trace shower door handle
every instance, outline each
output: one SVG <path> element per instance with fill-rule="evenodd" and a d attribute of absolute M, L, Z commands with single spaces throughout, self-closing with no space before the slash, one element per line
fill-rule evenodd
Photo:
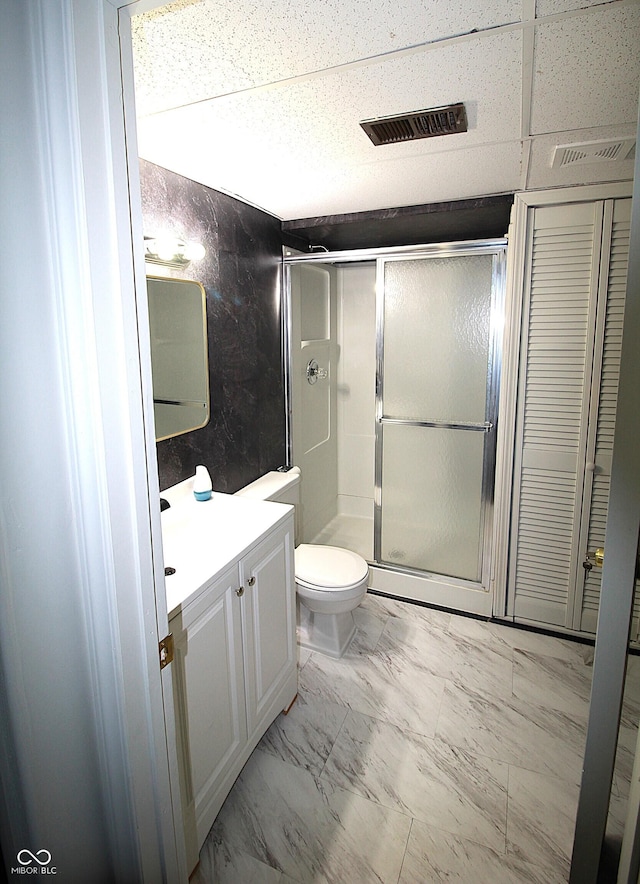
<path fill-rule="evenodd" d="M 431 428 L 439 428 L 446 429 L 463 430 L 488 433 L 493 429 L 494 425 L 492 422 L 458 422 L 436 421 L 429 421 L 383 417 L 379 419 L 381 423 L 395 424 Z"/>

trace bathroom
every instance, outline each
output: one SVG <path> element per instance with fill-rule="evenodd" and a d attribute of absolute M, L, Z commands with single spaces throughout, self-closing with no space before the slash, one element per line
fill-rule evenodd
<path fill-rule="evenodd" d="M 279 466 L 302 467 L 302 541 L 347 547 L 372 562 L 370 587 L 388 596 L 424 602 L 451 611 L 496 616 L 588 637 L 593 633 L 581 608 L 572 621 L 542 598 L 543 615 L 531 614 L 528 597 L 518 618 L 519 598 L 507 597 L 503 579 L 487 576 L 507 571 L 510 480 L 503 475 L 510 451 L 503 438 L 495 463 L 500 364 L 513 400 L 513 378 L 518 369 L 515 345 L 520 335 L 515 317 L 503 313 L 505 267 L 493 273 L 488 364 L 482 371 L 466 368 L 470 376 L 487 375 L 488 383 L 482 397 L 489 407 L 474 418 L 487 430 L 481 468 L 470 479 L 470 487 L 485 485 L 478 510 L 469 520 L 482 526 L 474 538 L 454 541 L 454 558 L 469 552 L 461 571 L 459 562 L 436 565 L 403 561 L 402 539 L 383 550 L 384 508 L 392 500 L 394 488 L 383 487 L 381 467 L 384 457 L 378 431 L 376 378 L 386 379 L 387 366 L 380 361 L 380 337 L 389 333 L 376 308 L 385 262 L 415 256 L 397 249 L 428 244 L 437 243 L 433 256 L 443 255 L 443 243 L 460 241 L 500 249 L 509 228 L 513 198 L 506 196 L 415 207 L 401 234 L 396 226 L 401 210 L 338 215 L 277 224 L 269 214 L 230 196 L 242 183 L 209 188 L 145 158 L 140 162 L 144 231 L 171 229 L 204 245 L 207 253 L 201 264 L 192 263 L 184 274 L 203 283 L 207 292 L 212 418 L 204 428 L 158 443 L 160 490 L 191 477 L 198 462 L 208 465 L 215 490 L 233 493 Z M 150 144 L 160 125 L 147 117 L 140 120 L 142 156 L 163 158 L 176 169 L 183 168 L 168 147 Z M 519 420 L 507 395 L 502 434 Z M 449 518 L 437 510 L 424 517 L 432 532 Z M 434 374 L 438 361 L 428 362 L 435 341 L 426 346 L 423 374 Z M 494 466 L 502 473 L 501 497 L 493 500 Z M 453 506 L 458 517 L 470 495 L 464 492 Z M 495 329 L 507 327 L 504 355 Z M 442 488 L 421 497 L 445 498 Z M 368 612 L 356 616 L 365 632 Z M 280 270 L 280 249 L 290 256 Z M 579 607 L 572 596 L 565 608 Z"/>
<path fill-rule="evenodd" d="M 321 500 L 318 507 L 303 497 L 303 540 L 345 546 L 373 561 L 373 514 L 376 341 L 375 285 L 377 264 L 368 255 L 357 252 L 358 261 L 346 262 L 343 255 L 338 267 L 330 267 L 324 254 L 313 260 L 314 297 L 323 302 L 324 281 L 330 277 L 335 284 L 330 302 L 334 328 L 334 342 L 321 340 L 323 335 L 312 331 L 293 336 L 292 346 L 309 337 L 312 341 L 298 366 L 301 383 L 292 382 L 292 400 L 301 393 L 323 393 L 323 380 L 309 384 L 305 374 L 308 357 L 317 357 L 321 367 L 335 360 L 335 383 L 332 406 L 337 414 L 338 433 L 328 463 L 333 465 L 333 474 L 324 467 L 313 472 L 313 455 L 318 453 L 314 439 L 306 444 L 312 456 L 295 455 L 295 429 L 292 453 L 288 453 L 285 416 L 285 377 L 281 371 L 280 302 L 273 294 L 278 285 L 278 238 L 274 223 L 255 209 L 142 160 L 141 177 L 144 219 L 150 230 L 162 223 L 168 215 L 186 237 L 200 241 L 209 252 L 216 253 L 224 272 L 206 257 L 199 264 L 193 263 L 179 275 L 187 275 L 204 283 L 206 291 L 233 293 L 228 297 L 207 297 L 211 393 L 211 418 L 206 427 L 157 443 L 161 491 L 192 476 L 198 463 L 205 463 L 211 471 L 214 490 L 233 493 L 284 463 L 297 464 L 303 467 L 302 478 L 313 490 L 312 498 Z M 302 740 L 316 741 L 308 735 L 310 726 L 332 746 L 336 735 L 326 736 L 322 718 L 315 720 L 314 691 L 321 697 L 323 714 L 340 707 L 336 693 L 350 698 L 353 687 L 338 670 L 330 670 L 338 688 L 328 693 L 321 672 L 315 670 L 304 649 L 300 651 L 307 679 L 315 679 L 297 706 L 311 719 L 300 725 L 304 736 L 286 731 L 287 725 L 273 725 L 284 732 L 276 737 L 272 729 L 264 739 L 278 745 Z M 498 683 L 504 680 L 490 636 L 472 635 L 455 620 L 442 647 L 451 642 L 450 653 L 458 657 L 477 655 L 475 675 L 464 665 L 458 672 L 471 685 L 486 666 Z M 233 878 L 238 872 L 236 855 L 224 862 L 213 845 L 218 837 L 230 838 L 225 817 L 235 805 L 235 790 L 211 833 L 202 850 L 197 881 Z M 357 612 L 356 621 L 362 631 L 354 646 L 357 654 L 376 645 L 368 646 L 388 611 L 371 608 L 371 603 Z M 225 246 L 254 232 L 255 241 L 263 249 L 265 242 L 272 242 L 273 255 L 269 264 L 261 251 L 256 262 L 245 254 L 241 256 L 242 274 L 238 273 L 239 256 L 230 256 Z M 565 833 L 566 808 L 556 817 L 551 813 L 557 799 L 547 794 L 548 812 L 558 830 Z M 326 525 L 334 523 L 338 505 L 349 529 L 336 537 Z M 500 749 L 486 749 L 503 759 L 510 757 L 505 729 Z M 573 660 L 571 666 L 582 672 L 574 688 L 584 697 L 584 667 Z M 356 444 L 356 454 L 347 455 L 341 478 L 339 450 Z M 421 732 L 429 729 L 420 712 L 408 727 Z M 316 306 L 310 319 L 326 326 L 328 317 Z M 350 440 L 341 430 L 346 425 L 352 428 L 359 417 L 362 421 Z M 410 599 L 412 587 L 407 591 L 401 588 L 384 594 Z M 314 432 L 313 415 L 323 411 L 315 406 L 303 436 Z M 406 647 L 412 645 L 415 626 L 407 621 Z M 566 847 L 552 855 L 561 868 L 566 859 Z M 486 642 L 489 661 L 478 654 L 477 641 Z M 549 654 L 569 654 L 560 639 Z M 310 761 L 300 749 L 301 765 L 319 765 L 317 757 Z M 358 709 L 367 708 L 362 697 L 347 701 Z M 261 426 L 261 437 L 258 445 L 251 428 Z M 407 682 L 416 677 L 407 669 L 401 677 Z M 392 719 L 399 725 L 403 715 L 396 709 Z M 518 806 L 518 794 L 509 795 L 513 808 Z M 451 668 L 435 663 L 435 672 L 440 673 Z M 257 800 L 247 785 L 245 800 Z M 365 379 L 360 388 L 354 387 L 353 377 Z M 211 238 L 211 229 L 219 230 L 220 242 Z M 410 573 L 408 580 L 421 583 L 421 577 Z M 392 619 L 395 625 L 404 622 L 397 612 Z M 293 710 L 291 727 L 295 727 L 298 710 Z M 510 207 L 510 199 L 502 210 L 505 219 Z M 487 862 L 481 851 L 474 862 Z M 353 321 L 349 325 L 344 316 L 349 310 Z M 148 265 L 148 270 L 158 274 L 158 266 Z M 347 345 L 350 333 L 353 337 L 351 353 Z M 440 607 L 451 610 L 457 606 L 446 603 Z M 394 569 L 385 576 L 401 577 Z M 215 228 L 213 218 L 225 220 Z M 295 404 L 291 428 L 296 427 Z M 293 330 L 301 323 L 294 315 Z M 425 818 L 425 811 L 416 810 L 418 817 Z M 530 737 L 520 736 L 525 747 Z M 289 270 L 295 275 L 297 268 L 294 263 Z M 264 749 L 255 757 L 266 757 Z M 445 610 L 436 616 L 449 617 Z M 347 652 L 346 665 L 353 661 Z M 627 745 L 633 731 L 627 731 Z M 436 826 L 448 824 L 439 819 Z M 573 765 L 567 757 L 562 763 Z M 523 872 L 516 864 L 512 870 Z M 404 658 L 397 650 L 398 661 Z M 295 297 L 295 280 L 291 290 Z"/>
<path fill-rule="evenodd" d="M 142 863 L 150 880 L 173 879 L 158 869 L 156 850 L 145 846 L 161 842 L 153 832 L 154 795 L 168 796 L 170 787 L 157 775 L 154 783 L 144 752 L 162 762 L 162 739 L 153 741 L 148 723 L 162 706 L 154 660 L 152 548 L 149 543 L 149 519 L 158 532 L 160 515 L 145 506 L 149 502 L 145 476 L 155 468 L 155 444 L 146 444 L 140 420 L 140 368 L 135 333 L 137 319 L 127 270 L 132 248 L 113 219 L 128 218 L 120 175 L 104 172 L 106 146 L 118 142 L 118 124 L 105 136 L 102 127 L 118 102 L 106 102 L 101 82 L 113 84 L 113 40 L 104 40 L 104 20 L 115 34 L 115 4 L 52 2 L 41 6 L 42 19 L 26 19 L 16 8 L 2 10 L 16 30 L 14 45 L 6 46 L 14 70 L 5 116 L 20 118 L 12 155 L 15 170 L 31 162 L 19 196 L 11 189 L 6 202 L 6 241 L 11 254 L 21 257 L 25 299 L 10 299 L 11 329 L 25 329 L 3 352 L 11 355 L 13 365 L 28 358 L 30 369 L 17 398 L 8 385 L 12 371 L 3 372 L 3 403 L 15 408 L 16 419 L 6 423 L 6 451 L 11 453 L 2 476 L 7 479 L 7 500 L 34 536 L 13 535 L 6 551 L 18 577 L 2 610 L 4 669 L 23 770 L 47 770 L 29 792 L 28 815 L 41 838 L 30 847 L 56 852 L 58 868 L 95 868 L 110 850 L 110 869 L 134 864 L 131 831 L 142 832 Z M 261 231 L 254 237 L 235 202 L 225 210 L 239 221 L 233 228 L 210 222 L 204 232 L 194 219 L 209 210 L 221 220 L 218 196 L 202 198 L 197 213 L 191 213 L 194 237 L 212 244 L 205 261 L 212 261 L 218 282 L 206 283 L 214 294 L 208 307 L 225 332 L 210 349 L 210 361 L 228 374 L 212 377 L 211 402 L 226 402 L 224 415 L 211 415 L 216 432 L 207 441 L 208 460 L 217 488 L 231 492 L 286 460 L 283 382 L 281 374 L 278 268 L 280 225 L 255 213 L 252 218 Z M 189 473 L 202 458 L 197 446 L 180 453 L 177 440 L 159 444 L 160 488 L 166 488 Z M 83 196 L 63 203 L 69 212 L 55 214 L 52 194 L 37 191 L 36 183 L 48 180 L 47 169 L 63 193 L 64 165 Z M 62 126 L 65 88 L 72 80 L 82 99 L 69 110 L 83 137 L 76 142 Z M 233 284 L 236 303 L 221 303 L 219 282 L 257 277 L 261 307 L 250 297 L 257 287 Z M 46 76 L 28 65 L 40 37 L 48 49 Z M 76 634 L 52 667 L 51 634 Z M 86 727 L 87 707 L 105 724 L 104 741 Z M 56 111 L 44 119 L 39 116 L 49 104 L 36 105 L 34 82 Z M 54 356 L 42 345 L 54 325 L 60 335 Z M 251 269 L 245 253 L 258 247 L 266 257 Z M 92 653 L 91 649 L 121 645 L 128 653 L 110 655 Z M 13 824 L 27 843 L 27 828 L 16 814 Z M 473 630 L 474 619 L 455 620 L 458 630 Z M 54 262 L 50 230 L 65 261 Z M 30 568 L 39 568 L 37 582 L 20 558 L 28 550 Z M 85 795 L 105 795 L 104 812 Z M 60 698 L 56 706 L 65 710 L 64 723 L 46 698 Z M 114 212 L 110 188 L 116 180 L 119 201 Z M 68 225 L 85 206 L 90 218 Z M 142 242 L 142 219 L 135 220 L 136 241 Z M 262 402 L 274 419 L 263 425 Z M 39 165 L 34 145 L 50 160 Z M 128 799 L 115 805 L 116 788 Z M 411 192 L 394 202 L 412 203 Z M 23 102 L 29 113 L 19 113 L 15 103 Z M 241 304 L 247 324 L 237 322 Z M 65 292 L 64 310 L 55 293 Z M 615 5 L 624 16 L 631 5 Z M 523 777 L 513 787 L 526 791 Z M 61 12 L 57 23 L 47 9 Z M 37 291 L 38 305 L 27 297 Z"/>

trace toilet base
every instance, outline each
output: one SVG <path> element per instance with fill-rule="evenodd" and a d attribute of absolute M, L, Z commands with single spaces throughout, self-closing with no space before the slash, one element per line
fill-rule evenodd
<path fill-rule="evenodd" d="M 298 602 L 298 621 L 297 638 L 299 646 L 336 658 L 341 658 L 348 648 L 356 633 L 356 625 L 352 611 L 335 614 L 327 614 L 311 611 L 302 603 Z"/>

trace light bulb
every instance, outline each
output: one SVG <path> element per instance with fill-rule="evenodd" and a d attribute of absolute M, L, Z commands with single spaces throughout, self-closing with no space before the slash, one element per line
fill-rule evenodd
<path fill-rule="evenodd" d="M 176 239 L 165 235 L 155 239 L 155 252 L 158 258 L 163 261 L 172 261 L 176 255 L 177 249 Z"/>
<path fill-rule="evenodd" d="M 186 243 L 184 250 L 184 255 L 187 260 L 201 260 L 205 257 L 206 251 L 204 247 L 200 242 L 190 241 Z"/>

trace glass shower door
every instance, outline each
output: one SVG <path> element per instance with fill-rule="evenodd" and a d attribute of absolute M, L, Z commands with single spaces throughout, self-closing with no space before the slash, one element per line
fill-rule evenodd
<path fill-rule="evenodd" d="M 473 590 L 488 589 L 488 529 L 494 477 L 495 430 L 499 362 L 496 343 L 497 311 L 501 306 L 504 248 L 485 244 L 471 250 L 435 250 L 433 255 L 379 260 L 377 432 L 376 493 L 376 559 L 379 563 L 442 576 L 444 584 L 473 584 Z"/>

